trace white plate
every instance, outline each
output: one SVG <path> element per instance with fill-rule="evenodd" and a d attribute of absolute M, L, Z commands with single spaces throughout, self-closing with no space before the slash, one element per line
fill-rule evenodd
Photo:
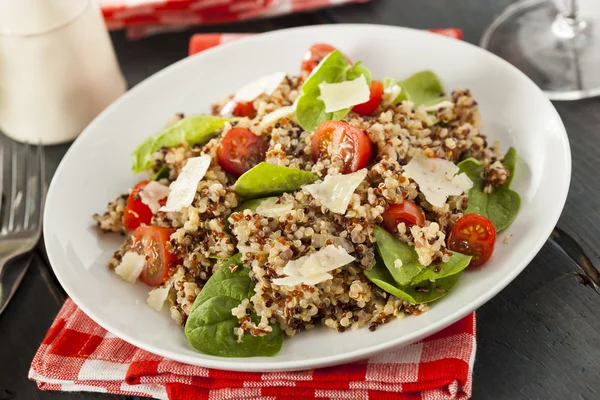
<path fill-rule="evenodd" d="M 57 277 L 68 294 L 92 319 L 117 336 L 148 351 L 182 362 L 227 370 L 266 371 L 299 369 L 343 363 L 369 356 L 377 352 L 416 341 L 443 328 L 484 304 L 512 281 L 539 251 L 557 222 L 567 195 L 571 172 L 570 151 L 565 129 L 555 109 L 540 90 L 523 74 L 506 62 L 479 48 L 460 41 L 421 31 L 395 27 L 368 25 L 332 25 L 289 29 L 265 34 L 226 44 L 181 61 L 156 74 L 128 92 L 93 121 L 71 147 L 56 172 L 48 194 L 44 225 L 44 236 L 49 257 Z M 431 69 L 438 74 L 448 90 L 461 87 L 470 88 L 479 103 L 483 119 L 483 130 L 491 140 L 499 140 L 504 151 L 511 145 L 517 149 L 520 157 L 513 187 L 522 197 L 522 209 L 513 225 L 500 235 L 493 256 L 484 269 L 465 273 L 453 291 L 420 316 L 392 322 L 372 332 L 366 329 L 343 333 L 324 328 L 302 333 L 285 342 L 280 353 L 272 358 L 227 359 L 204 355 L 193 350 L 186 340 L 183 330 L 171 321 L 167 312 L 157 313 L 145 304 L 148 288 L 141 284 L 126 284 L 105 266 L 122 239 L 117 235 L 101 235 L 90 218 L 93 213 L 103 211 L 107 202 L 140 180 L 131 173 L 130 151 L 147 136 L 160 129 L 174 112 L 196 114 L 209 111 L 211 103 L 257 77 L 280 70 L 297 74 L 303 53 L 315 42 L 327 42 L 337 47 L 354 60 L 362 60 L 377 79 L 387 76 L 402 78 L 420 70 Z M 513 235 L 508 245 L 502 242 L 506 235 Z"/>

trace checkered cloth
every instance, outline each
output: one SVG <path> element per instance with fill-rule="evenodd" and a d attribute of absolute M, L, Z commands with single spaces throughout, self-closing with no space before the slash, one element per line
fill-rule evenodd
<path fill-rule="evenodd" d="M 184 29 L 194 25 L 210 25 L 245 20 L 259 17 L 263 18 L 350 3 L 362 3 L 370 0 L 97 0 L 99 4 L 109 29 L 117 29 L 126 28 L 130 38 L 137 38 L 160 32 Z"/>
<path fill-rule="evenodd" d="M 36 353 L 28 377 L 37 382 L 39 389 L 63 391 L 86 391 L 143 396 L 174 400 L 201 399 L 219 400 L 232 399 L 314 399 L 318 398 L 341 399 L 420 399 L 427 400 L 468 399 L 471 395 L 473 366 L 476 348 L 474 313 L 420 342 L 379 355 L 367 360 L 340 366 L 297 372 L 269 373 L 248 373 L 221 371 L 188 365 L 169 360 L 140 349 L 114 336 L 95 323 L 68 298 Z M 193 36 L 190 42 L 190 55 L 220 44 L 246 36 L 231 34 L 200 34 Z M 462 35 L 459 29 L 443 29 L 436 32 L 458 38 Z"/>
<path fill-rule="evenodd" d="M 180 400 L 271 399 L 269 400 L 326 398 L 333 399 L 419 399 L 428 400 L 467 399 L 471 396 L 473 364 L 476 346 L 474 313 L 420 342 L 387 352 L 364 361 L 333 367 L 297 372 L 249 373 L 223 371 L 188 365 L 166 359 L 135 347 L 109 333 L 86 316 L 69 298 L 56 318 L 35 356 L 28 377 L 36 381 L 40 389 L 63 391 L 87 391 L 152 397 L 160 399 Z"/>

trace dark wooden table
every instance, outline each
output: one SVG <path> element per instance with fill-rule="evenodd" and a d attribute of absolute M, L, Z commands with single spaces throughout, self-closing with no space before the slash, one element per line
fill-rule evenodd
<path fill-rule="evenodd" d="M 514 282 L 477 312 L 478 345 L 474 379 L 474 399 L 600 399 L 600 296 L 578 282 L 574 274 L 575 264 L 549 241 L 528 267 Z M 484 30 L 499 12 L 514 1 L 510 0 L 374 0 L 368 4 L 354 5 L 312 13 L 212 28 L 196 28 L 185 32 L 164 34 L 137 41 L 127 41 L 121 31 L 112 35 L 117 54 L 130 87 L 166 66 L 186 56 L 189 37 L 196 32 L 260 32 L 301 25 L 348 22 L 372 23 L 407 26 L 415 28 L 460 27 L 466 41 L 477 44 Z M 66 394 L 40 391 L 26 377 L 34 353 L 66 297 L 44 260 L 43 249 L 39 248 L 37 259 L 8 308 L 0 317 L 0 399 L 125 399 L 125 397 L 85 393 Z M 596 171 L 600 160 L 600 99 L 555 104 L 568 130 L 573 157 L 573 176 L 566 206 L 559 223 L 561 228 L 600 253 L 600 180 Z M 50 178 L 68 147 L 64 145 L 47 149 Z"/>

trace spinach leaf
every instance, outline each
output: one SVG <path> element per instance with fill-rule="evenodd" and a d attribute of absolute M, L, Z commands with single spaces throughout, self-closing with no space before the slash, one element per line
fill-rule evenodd
<path fill-rule="evenodd" d="M 235 185 L 235 190 L 238 195 L 248 199 L 252 199 L 278 195 L 287 192 L 292 192 L 299 189 L 303 186 L 314 182 L 320 178 L 317 175 L 311 172 L 289 167 L 278 166 L 262 162 L 257 165 L 239 177 Z"/>
<path fill-rule="evenodd" d="M 362 66 L 360 62 L 351 65 L 339 51 L 334 51 L 327 56 L 312 72 L 302 86 L 302 94 L 299 98 L 296 107 L 296 117 L 301 127 L 308 131 L 313 131 L 322 123 L 329 120 L 341 120 L 349 113 L 350 108 L 345 109 L 330 113 L 325 112 L 325 105 L 323 101 L 319 99 L 320 93 L 319 84 L 324 82 L 329 83 L 339 83 L 348 80 L 352 80 L 364 75 L 369 85 L 371 84 L 371 74 L 369 70 Z"/>
<path fill-rule="evenodd" d="M 510 173 L 506 183 L 501 186 L 494 188 L 493 192 L 488 194 L 483 192 L 484 182 L 482 177 L 483 167 L 479 161 L 473 158 L 466 159 L 457 164 L 459 168 L 460 172 L 464 172 L 473 182 L 473 188 L 470 189 L 468 196 L 468 206 L 464 214 L 473 213 L 481 215 L 491 220 L 495 227 L 497 232 L 500 232 L 508 227 L 514 221 L 519 211 L 521 202 L 520 195 L 509 188 L 511 182 L 514 176 L 517 157 L 516 150 L 511 147 L 505 156 L 504 166 Z"/>
<path fill-rule="evenodd" d="M 472 257 L 454 252 L 448 262 L 435 264 L 430 265 L 426 267 L 420 264 L 418 260 L 418 256 L 414 248 L 408 244 L 401 241 L 381 227 L 375 225 L 374 234 L 377 245 L 377 249 L 385 267 L 387 268 L 394 281 L 401 287 L 409 286 L 432 280 L 439 280 L 459 273 L 467 267 Z M 395 262 L 398 258 L 403 264 L 399 267 L 395 267 Z"/>
<path fill-rule="evenodd" d="M 364 272 L 365 276 L 373 283 L 377 286 L 400 299 L 416 304 L 428 303 L 437 300 L 447 294 L 455 285 L 463 272 L 456 273 L 445 278 L 439 279 L 434 282 L 427 281 L 417 284 L 401 287 L 398 284 L 380 259 L 376 256 L 376 264 L 372 269 Z"/>
<path fill-rule="evenodd" d="M 408 244 L 403 242 L 379 226 L 375 226 L 374 233 L 378 252 L 381 258 L 391 275 L 398 285 L 403 286 L 408 285 L 414 278 L 420 274 L 424 266 L 419 263 L 417 254 L 413 247 Z M 401 260 L 402 266 L 398 268 L 394 265 L 397 259 Z"/>
<path fill-rule="evenodd" d="M 383 83 L 384 89 L 388 88 L 396 84 L 402 89 L 394 101 L 394 104 L 398 104 L 405 100 L 409 100 L 413 102 L 415 108 L 421 105 L 432 105 L 442 101 L 447 98 L 443 96 L 444 88 L 436 74 L 431 71 L 426 70 L 417 73 L 402 81 L 397 81 L 392 78 L 384 78 Z"/>
<path fill-rule="evenodd" d="M 132 169 L 136 174 L 152 166 L 153 164 L 150 156 L 162 147 L 174 147 L 182 143 L 186 143 L 191 146 L 204 143 L 217 135 L 214 133 L 223 127 L 228 120 L 213 116 L 196 116 L 183 119 L 159 132 L 149 137 L 136 148 L 131 154 L 133 165 Z"/>
<path fill-rule="evenodd" d="M 163 164 L 159 170 L 149 179 L 152 181 L 157 181 L 164 178 L 168 178 L 170 173 L 170 168 L 165 164 Z"/>
<path fill-rule="evenodd" d="M 240 342 L 234 332 L 234 328 L 238 327 L 238 319 L 231 314 L 231 310 L 240 304 L 242 300 L 249 298 L 254 294 L 253 283 L 249 275 L 249 270 L 242 265 L 241 255 L 237 254 L 224 263 L 211 277 L 195 300 L 185 326 L 185 333 L 190 343 L 195 349 L 207 354 L 224 357 L 272 356 L 278 353 L 283 343 L 284 335 L 278 325 L 272 325 L 273 332 L 261 337 L 245 334 Z M 230 268 L 232 264 L 238 266 L 235 271 L 231 272 Z M 250 317 L 255 321 L 259 320 L 256 315 Z"/>

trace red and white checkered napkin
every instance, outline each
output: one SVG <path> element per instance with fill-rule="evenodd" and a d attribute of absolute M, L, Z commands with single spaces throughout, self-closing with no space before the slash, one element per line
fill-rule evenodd
<path fill-rule="evenodd" d="M 140 37 L 149 34 L 166 30 L 172 30 L 200 24 L 207 25 L 238 21 L 261 17 L 269 17 L 296 12 L 307 11 L 315 9 L 348 3 L 362 3 L 370 0 L 98 0 L 101 9 L 109 29 L 116 29 L 127 28 L 131 37 Z"/>
<path fill-rule="evenodd" d="M 340 399 L 421 399 L 425 400 L 467 399 L 471 396 L 473 364 L 476 346 L 474 313 L 445 329 L 417 343 L 384 353 L 367 360 L 340 366 L 297 372 L 265 373 L 248 373 L 221 371 L 183 364 L 163 358 L 140 349 L 112 335 L 87 317 L 69 298 L 56 318 L 35 356 L 28 377 L 37 382 L 39 389 L 65 391 L 88 391 L 143 396 L 174 400 L 211 399 L 219 400 L 232 399 L 315 399 L 319 398 Z"/>

